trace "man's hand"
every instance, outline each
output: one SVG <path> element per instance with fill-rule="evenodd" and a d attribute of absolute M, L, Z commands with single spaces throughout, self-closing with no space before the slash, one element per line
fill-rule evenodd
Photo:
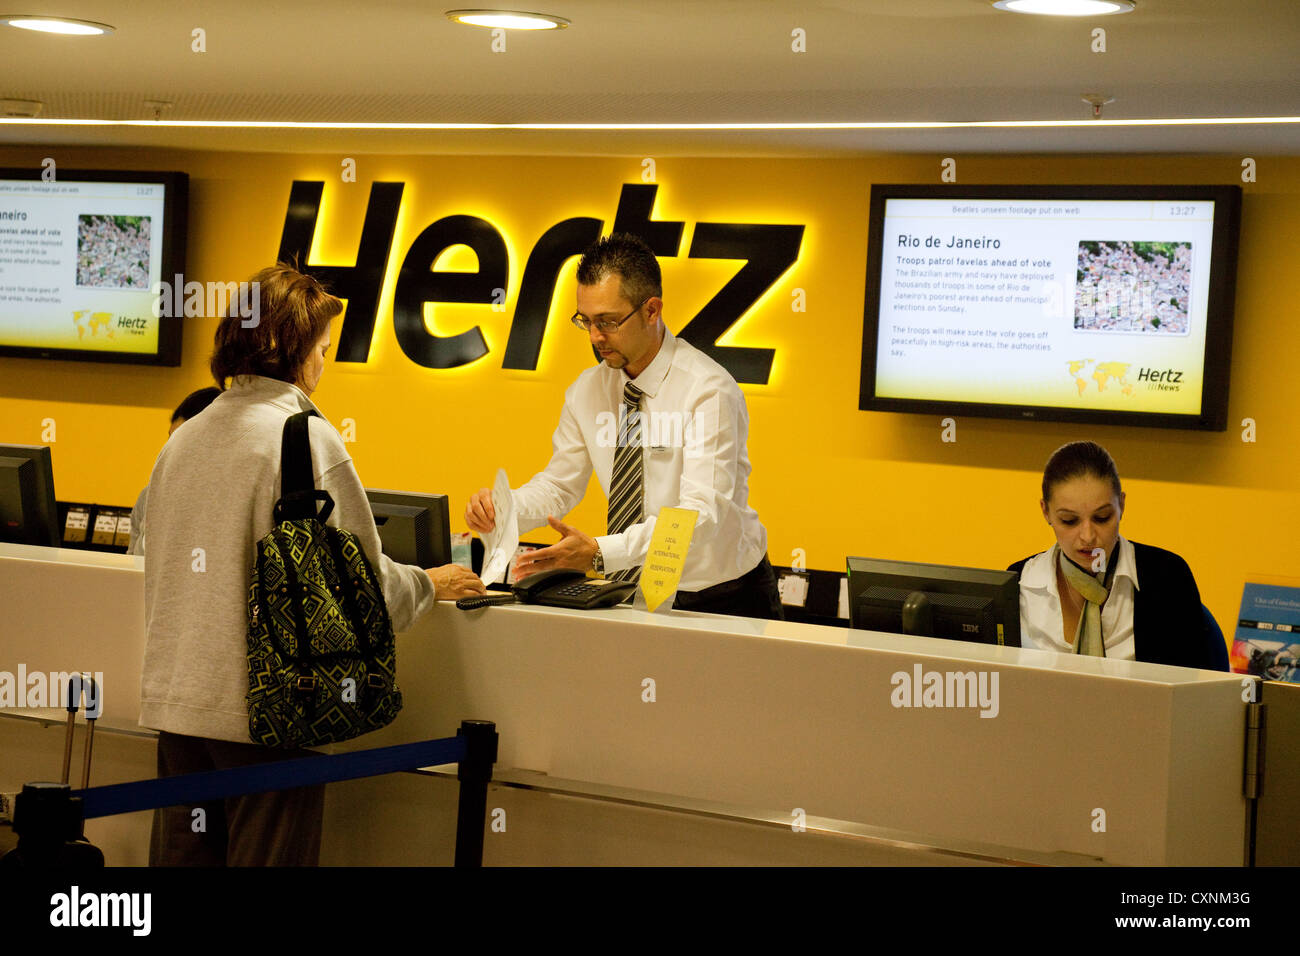
<path fill-rule="evenodd" d="M 486 589 L 479 577 L 471 571 L 457 564 L 449 564 L 440 567 L 425 569 L 435 587 L 435 592 L 437 600 L 449 600 L 486 593 Z"/>
<path fill-rule="evenodd" d="M 491 532 L 495 527 L 495 511 L 493 506 L 491 489 L 485 487 L 472 495 L 466 507 L 465 514 L 466 521 L 470 529 L 482 533 Z"/>
<path fill-rule="evenodd" d="M 542 571 L 565 568 L 583 571 L 590 571 L 597 546 L 595 539 L 553 517 L 548 517 L 549 525 L 562 535 L 562 540 L 555 545 L 528 552 L 520 556 L 515 566 L 516 573 L 521 577 Z"/>

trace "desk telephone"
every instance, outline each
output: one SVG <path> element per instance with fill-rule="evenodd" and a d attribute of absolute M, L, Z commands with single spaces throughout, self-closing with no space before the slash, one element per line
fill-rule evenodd
<path fill-rule="evenodd" d="M 458 608 L 470 609 L 492 604 L 519 602 L 550 606 L 584 609 L 612 607 L 619 604 L 634 592 L 637 585 L 635 581 L 616 581 L 608 579 L 588 579 L 583 571 L 569 569 L 554 569 L 536 573 L 520 580 L 514 585 L 512 594 L 496 593 L 478 597 L 464 598 L 457 601 Z"/>

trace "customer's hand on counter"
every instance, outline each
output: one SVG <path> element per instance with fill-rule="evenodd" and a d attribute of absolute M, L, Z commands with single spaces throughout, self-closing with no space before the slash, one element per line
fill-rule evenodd
<path fill-rule="evenodd" d="M 479 577 L 471 571 L 457 564 L 450 564 L 425 570 L 434 583 L 437 600 L 452 600 L 473 595 L 486 594 L 486 589 Z"/>

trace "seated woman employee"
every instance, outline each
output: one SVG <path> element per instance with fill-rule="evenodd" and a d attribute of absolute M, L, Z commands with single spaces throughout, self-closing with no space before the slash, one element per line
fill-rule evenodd
<path fill-rule="evenodd" d="M 1013 564 L 1009 569 L 1020 573 L 1021 647 L 1217 670 L 1228 670 L 1226 647 L 1220 635 L 1212 633 L 1191 571 L 1183 559 L 1170 551 L 1129 541 L 1118 533 L 1125 500 L 1115 463 L 1106 450 L 1093 442 L 1074 442 L 1056 449 L 1044 469 L 1040 506 L 1058 541 L 1050 550 Z"/>

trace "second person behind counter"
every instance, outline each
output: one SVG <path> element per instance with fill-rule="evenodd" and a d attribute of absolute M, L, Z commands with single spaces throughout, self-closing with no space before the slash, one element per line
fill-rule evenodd
<path fill-rule="evenodd" d="M 1126 501 L 1114 460 L 1099 444 L 1084 441 L 1058 447 L 1044 469 L 1040 510 L 1057 538 L 1052 548 L 1009 567 L 1020 574 L 1021 647 L 1216 670 L 1228 670 L 1226 646 L 1204 610 L 1194 577 L 1186 562 L 1174 552 L 1127 540 L 1118 532 Z"/>

